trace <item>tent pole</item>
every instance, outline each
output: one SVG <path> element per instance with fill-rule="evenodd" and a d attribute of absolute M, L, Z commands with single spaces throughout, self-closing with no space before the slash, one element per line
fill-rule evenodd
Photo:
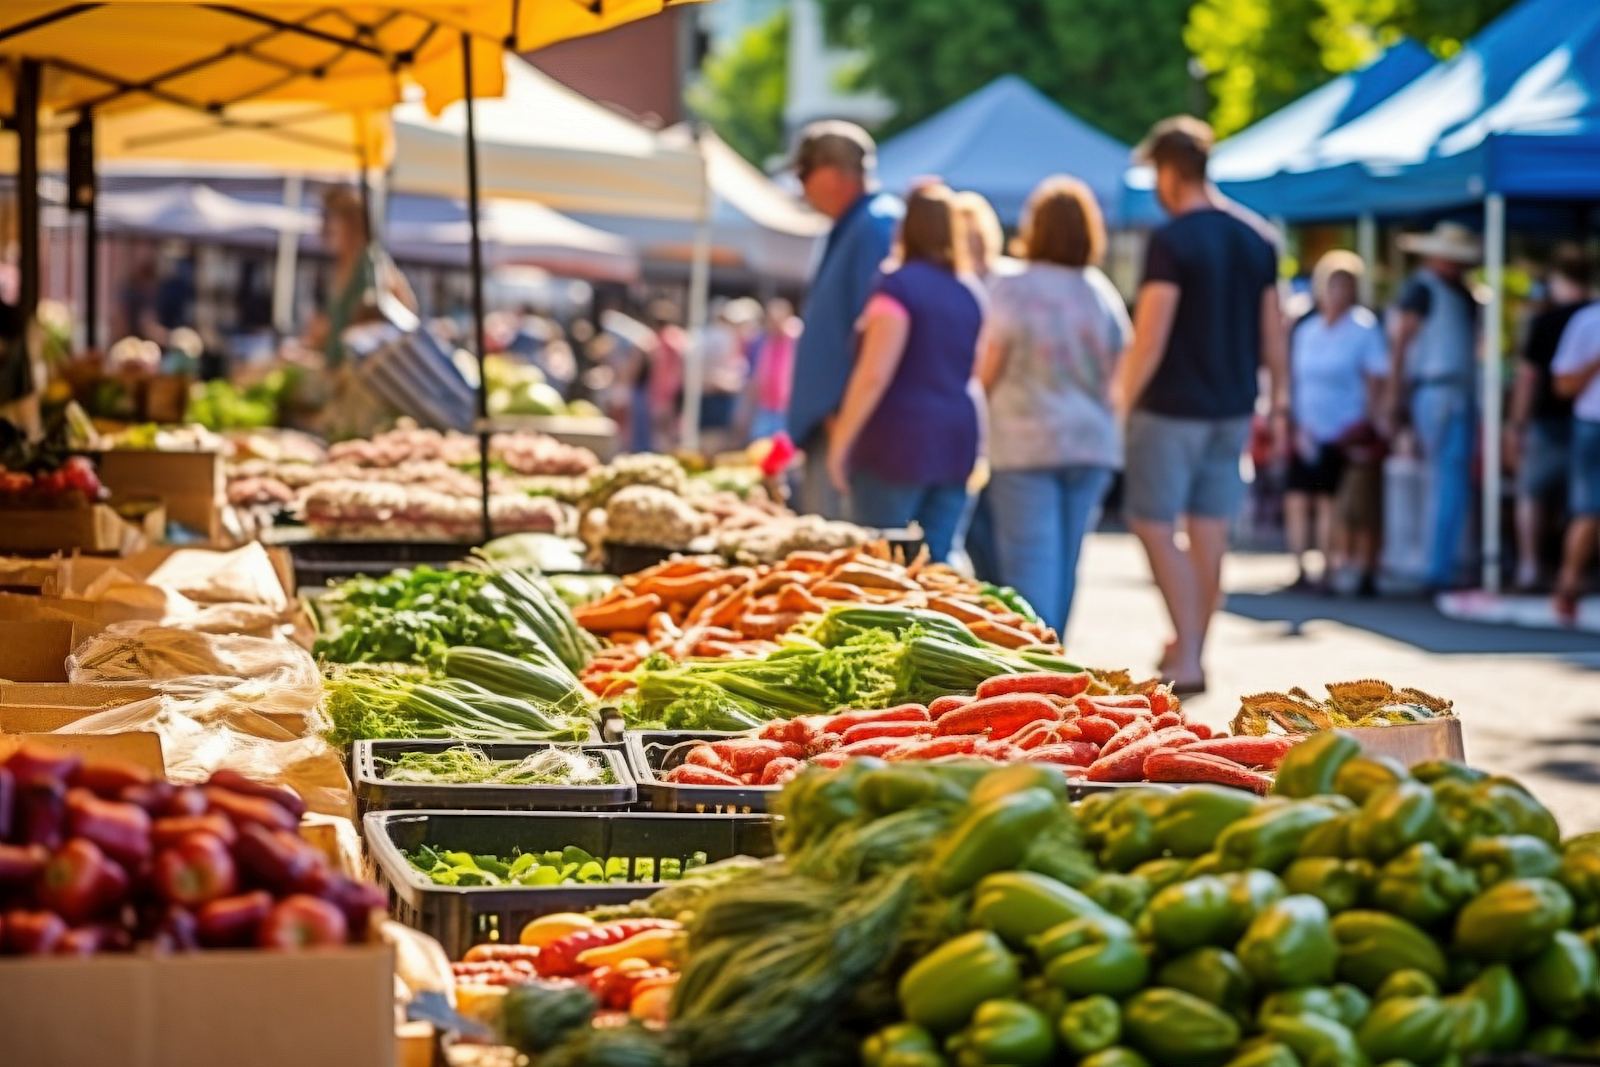
<path fill-rule="evenodd" d="M 691 451 L 698 449 L 704 376 L 713 196 L 706 159 L 702 125 L 697 120 L 692 126 L 694 144 L 701 163 L 702 198 L 692 255 L 687 316 L 689 343 L 684 370 L 683 405 L 680 441 L 682 448 Z"/>
<path fill-rule="evenodd" d="M 1371 308 L 1375 306 L 1375 274 L 1378 238 L 1376 218 L 1371 212 L 1360 215 L 1357 221 L 1357 253 L 1362 260 L 1365 267 L 1360 277 L 1358 300 L 1364 307 Z"/>
<path fill-rule="evenodd" d="M 295 279 L 299 237 L 299 233 L 286 228 L 279 231 L 274 269 L 272 312 L 273 328 L 280 338 L 288 336 L 293 330 L 294 318 Z M 291 174 L 284 179 L 283 205 L 286 210 L 298 213 L 303 200 L 304 178 L 298 174 Z"/>
<path fill-rule="evenodd" d="M 490 501 L 490 431 L 487 406 L 488 390 L 485 370 L 486 342 L 485 338 L 482 247 L 479 227 L 480 191 L 477 142 L 475 129 L 472 43 L 470 34 L 463 32 L 461 38 L 464 90 L 469 238 L 471 293 L 474 343 L 479 375 L 477 405 L 480 469 L 482 539 L 486 544 L 493 536 Z"/>
<path fill-rule="evenodd" d="M 1482 584 L 1486 592 L 1498 592 L 1500 587 L 1501 525 L 1501 447 L 1503 352 L 1501 328 L 1504 302 L 1505 226 L 1505 201 L 1502 193 L 1489 193 L 1485 199 L 1485 274 L 1490 298 L 1483 318 L 1483 358 L 1482 363 L 1483 449 L 1484 478 L 1482 508 Z"/>
<path fill-rule="evenodd" d="M 98 183 L 95 154 L 93 111 L 85 110 L 69 133 L 69 205 L 71 210 L 83 212 L 85 218 L 83 275 L 85 284 L 83 305 L 84 315 L 84 347 L 92 351 L 98 349 L 99 335 L 99 240 L 97 211 Z"/>
<path fill-rule="evenodd" d="M 38 112 L 42 72 L 40 61 L 25 59 L 21 61 L 15 93 L 15 118 L 18 141 L 17 193 L 19 272 L 19 316 L 24 325 L 24 338 L 30 336 L 40 297 L 40 201 L 39 197 Z"/>

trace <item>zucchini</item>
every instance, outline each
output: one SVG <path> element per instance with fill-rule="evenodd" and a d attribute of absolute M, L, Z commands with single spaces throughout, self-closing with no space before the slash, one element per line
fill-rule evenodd
<path fill-rule="evenodd" d="M 573 677 L 553 667 L 543 667 L 488 649 L 465 646 L 448 649 L 443 656 L 444 673 L 449 677 L 471 682 L 500 695 L 520 698 L 532 702 L 566 705 L 573 703 L 575 694 L 581 706 L 590 702 L 585 692 Z"/>

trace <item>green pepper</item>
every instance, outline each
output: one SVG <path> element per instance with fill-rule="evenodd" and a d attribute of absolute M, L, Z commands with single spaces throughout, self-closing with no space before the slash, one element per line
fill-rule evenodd
<path fill-rule="evenodd" d="M 1110 871 L 1124 872 L 1161 855 L 1162 848 L 1156 837 L 1156 821 L 1171 798 L 1170 794 L 1139 790 L 1107 812 L 1101 831 L 1099 858 L 1102 866 Z"/>
<path fill-rule="evenodd" d="M 991 929 L 1009 944 L 1021 947 L 1032 937 L 1072 919 L 1101 914 L 1103 909 L 1085 894 L 1039 874 L 1021 871 L 1004 871 L 986 876 L 977 884 L 968 918 L 969 927 Z"/>
<path fill-rule="evenodd" d="M 1473 874 L 1444 857 L 1432 842 L 1418 842 L 1386 863 L 1380 871 L 1373 893 L 1373 899 L 1379 907 L 1420 925 L 1428 925 L 1450 917 L 1476 893 L 1478 887 Z"/>
<path fill-rule="evenodd" d="M 1109 913 L 1077 919 L 1053 928 L 1031 941 L 1031 946 L 1049 981 L 1073 996 L 1104 994 L 1116 997 L 1125 996 L 1144 986 L 1149 973 L 1149 961 L 1136 943 L 1133 928 Z"/>
<path fill-rule="evenodd" d="M 1094 995 L 1071 1002 L 1060 1015 L 1057 1024 L 1057 1034 L 1063 1046 L 1075 1056 L 1087 1056 L 1115 1046 L 1122 1037 L 1121 1009 L 1115 1000 L 1106 995 Z"/>
<path fill-rule="evenodd" d="M 899 980 L 898 995 L 904 1017 L 937 1033 L 952 1032 L 966 1025 L 979 1004 L 987 1000 L 1012 997 L 1020 988 L 1021 978 L 1017 962 L 1001 940 L 990 931 L 972 931 L 945 942 L 911 966 Z"/>
<path fill-rule="evenodd" d="M 1065 993 L 1041 974 L 1031 976 L 1023 981 L 1018 997 L 1051 1018 L 1058 1018 L 1068 1005 L 1069 999 Z"/>
<path fill-rule="evenodd" d="M 1579 1037 L 1569 1027 L 1558 1025 L 1547 1025 L 1537 1029 L 1528 1035 L 1525 1044 L 1527 1051 L 1550 1056 L 1557 1056 L 1577 1051 L 1580 1045 Z"/>
<path fill-rule="evenodd" d="M 1262 1041 L 1235 1056 L 1224 1067 L 1303 1067 L 1300 1060 L 1289 1046 L 1277 1041 Z"/>
<path fill-rule="evenodd" d="M 1231 824 L 1254 813 L 1261 805 L 1260 799 L 1245 791 L 1219 786 L 1197 785 L 1186 788 L 1171 798 L 1163 808 L 1154 826 L 1158 845 L 1177 857 L 1194 857 L 1202 855 L 1213 848 L 1219 834 Z"/>
<path fill-rule="evenodd" d="M 1385 978 L 1374 993 L 1374 999 L 1379 1001 L 1395 997 L 1439 996 L 1439 986 L 1432 976 L 1421 970 L 1403 969 L 1394 972 Z"/>
<path fill-rule="evenodd" d="M 1213 851 L 1206 853 L 1192 861 L 1186 874 L 1185 880 L 1211 875 L 1227 873 L 1230 869 L 1220 853 Z"/>
<path fill-rule="evenodd" d="M 1456 1017 L 1442 1001 L 1433 997 L 1394 997 L 1377 1003 L 1356 1031 L 1357 1041 L 1373 1062 L 1399 1058 L 1418 1064 L 1431 1063 L 1450 1052 L 1456 1031 Z"/>
<path fill-rule="evenodd" d="M 1345 1011 L 1331 988 L 1322 986 L 1310 986 L 1296 989 L 1278 990 L 1268 994 L 1260 1003 L 1257 1013 L 1258 1024 L 1263 1025 L 1268 1017 L 1277 1015 L 1284 1016 L 1315 1014 L 1348 1025 L 1353 1024 L 1345 1018 Z"/>
<path fill-rule="evenodd" d="M 885 1027 L 866 1038 L 861 1045 L 860 1056 L 862 1067 L 944 1067 L 945 1062 L 939 1051 L 936 1040 L 928 1030 L 916 1024 L 902 1022 Z"/>
<path fill-rule="evenodd" d="M 1344 858 L 1350 855 L 1349 846 L 1349 827 L 1354 818 L 1354 813 L 1345 813 L 1315 826 L 1302 836 L 1295 855 L 1301 858 Z"/>
<path fill-rule="evenodd" d="M 1082 889 L 1101 873 L 1094 856 L 1086 847 L 1084 832 L 1070 806 L 1064 804 L 1059 806 L 1057 816 L 1032 839 L 1019 865 L 1020 870 L 1035 872 L 1074 888 Z"/>
<path fill-rule="evenodd" d="M 863 810 L 875 818 L 931 803 L 959 804 L 966 799 L 963 791 L 947 777 L 936 773 L 925 767 L 912 764 L 893 764 L 862 773 L 855 781 L 854 794 Z"/>
<path fill-rule="evenodd" d="M 1227 1060 L 1240 1039 L 1241 1031 L 1236 1021 L 1218 1007 L 1194 995 L 1176 989 L 1153 988 L 1140 991 L 1126 1002 L 1123 1009 L 1123 1026 L 1129 1042 L 1159 1067 L 1218 1067 Z"/>
<path fill-rule="evenodd" d="M 1060 800 L 1067 800 L 1068 792 L 1065 777 L 1054 768 L 1038 764 L 1018 763 L 1007 765 L 991 770 L 972 787 L 969 798 L 970 805 L 975 808 L 1001 797 L 1030 788 L 1044 788 Z"/>
<path fill-rule="evenodd" d="M 1600 850 L 1589 848 L 1569 848 L 1564 853 L 1555 877 L 1574 899 L 1575 923 L 1581 927 L 1590 927 L 1600 922 Z"/>
<path fill-rule="evenodd" d="M 1060 805 L 1055 796 L 1046 789 L 1033 787 L 1005 795 L 974 808 L 958 823 L 935 851 L 930 861 L 936 891 L 948 895 L 968 889 L 986 875 L 1015 867 L 1025 854 L 1031 838 L 1057 816 Z"/>
<path fill-rule="evenodd" d="M 1090 1055 L 1079 1061 L 1078 1067 L 1151 1067 L 1149 1061 L 1137 1051 L 1123 1046 L 1115 1046 Z"/>
<path fill-rule="evenodd" d="M 1566 930 L 1557 931 L 1549 945 L 1525 964 L 1519 972 L 1520 983 L 1531 1005 L 1553 1020 L 1568 1021 L 1575 1019 L 1596 992 L 1600 979 L 1600 964 L 1592 947 L 1579 934 Z"/>
<path fill-rule="evenodd" d="M 1151 789 L 1135 788 L 1091 794 L 1076 804 L 1076 813 L 1084 829 L 1090 847 L 1098 850 L 1104 848 L 1114 827 L 1111 816 L 1124 805 L 1135 804 L 1148 814 L 1171 798 L 1172 794 Z"/>
<path fill-rule="evenodd" d="M 1298 798 L 1309 797 L 1332 792 L 1338 772 L 1346 762 L 1360 754 L 1360 745 L 1346 732 L 1328 730 L 1314 734 L 1292 747 L 1280 763 L 1272 790 L 1274 794 Z"/>
<path fill-rule="evenodd" d="M 1556 932 L 1567 927 L 1573 918 L 1573 899 L 1559 883 L 1548 879 L 1511 879 L 1490 887 L 1466 904 L 1458 914 L 1455 929 L 1455 945 L 1469 957 L 1489 961 L 1507 961 L 1535 956 L 1550 944 Z"/>
<path fill-rule="evenodd" d="M 1250 925 L 1237 947 L 1239 959 L 1255 981 L 1265 988 L 1289 988 L 1321 984 L 1333 980 L 1339 959 L 1339 946 L 1332 935 L 1328 910 L 1321 900 L 1308 894 L 1285 897 L 1263 910 Z"/>
<path fill-rule="evenodd" d="M 1367 1061 L 1353 1032 L 1341 1023 L 1316 1013 L 1305 1013 L 1297 1015 L 1272 1015 L 1262 1020 L 1263 1029 L 1271 1038 L 1288 1046 L 1305 1067 L 1366 1067 Z"/>
<path fill-rule="evenodd" d="M 1556 876 L 1563 859 L 1546 841 L 1532 835 L 1514 834 L 1492 837 L 1475 838 L 1467 843 L 1460 856 L 1460 863 L 1474 873 L 1480 885 L 1485 887 L 1507 879 L 1532 877 L 1545 878 Z"/>
<path fill-rule="evenodd" d="M 1214 946 L 1202 946 L 1164 963 L 1156 973 L 1154 984 L 1184 991 L 1205 1000 L 1242 1019 L 1246 1019 L 1254 982 L 1235 954 Z"/>
<path fill-rule="evenodd" d="M 1376 990 L 1387 976 L 1397 970 L 1410 969 L 1420 970 L 1436 980 L 1443 980 L 1447 972 L 1447 961 L 1438 944 L 1419 928 L 1403 919 L 1381 912 L 1366 910 L 1353 910 L 1334 915 L 1329 924 L 1339 947 L 1338 973 L 1340 978 L 1367 992 Z"/>
<path fill-rule="evenodd" d="M 1411 776 L 1430 785 L 1443 780 L 1453 780 L 1471 785 L 1488 778 L 1487 773 L 1455 761 L 1443 760 L 1432 760 L 1414 765 L 1410 771 Z"/>
<path fill-rule="evenodd" d="M 1363 804 L 1370 796 L 1411 776 L 1398 761 L 1388 757 L 1363 755 L 1351 759 L 1344 763 L 1335 776 L 1333 787 L 1335 792 L 1349 798 L 1358 805 Z"/>
<path fill-rule="evenodd" d="M 1348 983 L 1339 982 L 1330 987 L 1338 1007 L 1338 1020 L 1347 1026 L 1353 1028 L 1361 1022 L 1371 1010 L 1372 1000 L 1358 988 Z"/>
<path fill-rule="evenodd" d="M 1131 874 L 1144 880 L 1149 886 L 1152 894 L 1168 885 L 1185 880 L 1189 873 L 1192 861 L 1182 858 L 1172 857 L 1149 861 L 1134 868 Z"/>
<path fill-rule="evenodd" d="M 1085 887 L 1084 893 L 1104 910 L 1131 923 L 1142 913 L 1152 894 L 1152 887 L 1142 878 L 1132 874 L 1121 874 L 1109 872 L 1101 875 Z"/>
<path fill-rule="evenodd" d="M 1050 1020 L 1036 1009 L 1020 1001 L 1008 999 L 989 999 L 978 1005 L 967 1028 L 951 1036 L 946 1043 L 946 1052 L 957 1067 L 1042 1067 L 1051 1059 L 1055 1045 Z"/>
<path fill-rule="evenodd" d="M 1592 831 L 1563 840 L 1560 845 L 1560 850 L 1564 855 L 1579 851 L 1600 851 L 1600 831 Z"/>
<path fill-rule="evenodd" d="M 1383 863 L 1412 845 L 1427 839 L 1438 830 L 1437 802 L 1431 789 L 1423 783 L 1411 780 L 1400 782 L 1377 793 L 1367 800 L 1349 826 L 1349 846 L 1353 855 Z"/>
<path fill-rule="evenodd" d="M 1474 799 L 1481 808 L 1497 813 L 1509 826 L 1503 833 L 1526 834 L 1540 838 L 1553 846 L 1560 846 L 1559 826 L 1553 814 L 1524 787 L 1512 778 L 1490 777 L 1473 786 Z"/>
<path fill-rule="evenodd" d="M 1216 850 L 1233 869 L 1259 868 L 1276 873 L 1284 869 L 1296 855 L 1305 835 L 1319 825 L 1338 817 L 1337 813 L 1326 805 L 1304 800 L 1276 807 L 1266 806 L 1255 814 L 1233 823 L 1219 835 Z"/>
<path fill-rule="evenodd" d="M 1464 1056 L 1473 1055 L 1487 1051 L 1491 1036 L 1491 1017 L 1487 1006 L 1481 1001 L 1463 991 L 1453 996 L 1442 998 L 1442 1002 L 1450 1012 L 1453 1019 L 1452 1052 Z"/>
<path fill-rule="evenodd" d="M 1521 987 L 1509 967 L 1503 964 L 1495 964 L 1485 968 L 1462 992 L 1483 1003 L 1489 1011 L 1488 1048 L 1494 1051 L 1508 1051 L 1519 1048 L 1528 1020 L 1527 1002 Z"/>
<path fill-rule="evenodd" d="M 1283 882 L 1271 871 L 1251 869 L 1222 875 L 1222 879 L 1229 888 L 1230 922 L 1225 935 L 1228 940 L 1234 940 L 1241 936 L 1259 914 L 1288 895 Z"/>
<path fill-rule="evenodd" d="M 1362 860 L 1344 860 L 1330 855 L 1296 859 L 1283 873 L 1282 880 L 1287 892 L 1297 894 L 1308 894 L 1319 898 L 1331 913 L 1349 910 L 1361 903 L 1371 884 L 1370 874 L 1371 864 Z"/>
<path fill-rule="evenodd" d="M 1230 899 L 1232 888 L 1221 876 L 1201 876 L 1170 885 L 1153 896 L 1139 920 L 1139 931 L 1168 951 L 1178 953 L 1201 945 L 1225 943 L 1235 923 L 1236 908 Z"/>

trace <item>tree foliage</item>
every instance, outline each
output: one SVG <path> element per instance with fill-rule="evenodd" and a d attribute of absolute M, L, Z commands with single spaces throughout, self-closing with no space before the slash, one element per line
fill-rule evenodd
<path fill-rule="evenodd" d="M 1182 30 L 1191 0 L 818 0 L 831 40 L 863 51 L 863 61 L 853 74 L 852 85 L 878 90 L 897 106 L 888 133 L 918 121 L 1008 73 L 1015 73 L 1089 123 L 1121 139 L 1135 142 L 1157 119 L 1195 106 Z"/>
<path fill-rule="evenodd" d="M 786 7 L 764 23 L 748 28 L 729 49 L 709 56 L 703 67 L 701 80 L 689 88 L 687 97 L 690 107 L 710 124 L 720 137 L 749 161 L 761 167 L 771 156 L 781 153 L 786 146 L 784 112 L 787 90 L 788 53 L 790 18 Z"/>
<path fill-rule="evenodd" d="M 1332 77 L 1363 65 L 1402 36 L 1412 36 L 1441 57 L 1453 54 L 1468 37 L 1511 5 L 1515 0 L 1199 0 L 1191 8 L 1183 39 L 1204 68 L 1214 101 L 1212 120 L 1221 136 L 1235 131 L 1287 104 Z"/>

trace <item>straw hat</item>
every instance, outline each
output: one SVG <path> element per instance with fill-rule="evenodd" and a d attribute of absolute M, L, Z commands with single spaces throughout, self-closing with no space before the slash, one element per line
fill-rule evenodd
<path fill-rule="evenodd" d="M 1401 235 L 1398 242 L 1400 248 L 1407 252 L 1426 257 L 1433 257 L 1465 264 L 1476 264 L 1482 261 L 1482 247 L 1480 238 L 1468 227 L 1454 222 L 1440 222 L 1429 233 Z"/>

